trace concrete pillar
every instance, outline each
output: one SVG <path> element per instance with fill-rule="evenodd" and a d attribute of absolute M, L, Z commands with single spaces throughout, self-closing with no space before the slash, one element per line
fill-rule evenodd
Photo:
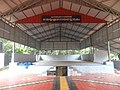
<path fill-rule="evenodd" d="M 92 58 L 93 58 L 92 62 L 94 62 L 95 58 L 94 60 L 95 56 L 95 49 L 93 45 L 91 48 L 91 55 L 93 55 Z"/>
<path fill-rule="evenodd" d="M 108 54 L 108 60 L 110 60 L 110 42 L 108 40 L 107 44 Z"/>
<path fill-rule="evenodd" d="M 80 49 L 80 56 L 81 60 L 83 60 L 82 57 L 82 51 Z"/>
<path fill-rule="evenodd" d="M 0 41 L 0 53 L 3 53 L 3 43 L 4 42 Z"/>
<path fill-rule="evenodd" d="M 14 63 L 14 59 L 15 49 L 15 42 L 13 42 L 12 53 L 11 63 Z"/>

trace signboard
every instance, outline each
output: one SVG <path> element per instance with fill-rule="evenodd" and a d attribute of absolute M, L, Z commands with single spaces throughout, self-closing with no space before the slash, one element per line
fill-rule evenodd
<path fill-rule="evenodd" d="M 81 22 L 81 17 L 78 15 L 67 15 L 61 16 L 63 15 L 59 16 L 61 15 L 55 15 L 51 16 L 53 15 L 49 16 L 45 15 L 47 16 L 42 16 L 42 22 L 45 23 L 68 23 L 77 22 Z"/>

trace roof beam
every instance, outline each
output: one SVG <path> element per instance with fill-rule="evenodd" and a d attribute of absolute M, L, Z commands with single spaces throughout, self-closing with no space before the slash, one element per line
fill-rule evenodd
<path fill-rule="evenodd" d="M 48 26 L 48 24 L 42 24 L 44 25 L 39 24 L 41 25 L 36 26 L 36 28 L 35 28 L 33 27 L 27 30 L 36 30 L 34 29 L 39 28 L 42 26 L 45 27 L 43 26 Z M 85 28 L 88 30 L 91 30 L 92 28 L 84 26 L 85 25 L 78 24 L 80 25 L 74 24 L 75 26 Z M 52 25 L 54 24 L 49 24 Z"/>
<path fill-rule="evenodd" d="M 77 39 L 69 36 L 64 35 L 60 35 L 62 36 L 70 39 L 76 40 L 75 41 L 79 42 L 81 41 Z"/>
<path fill-rule="evenodd" d="M 91 8 L 94 7 L 88 4 L 82 0 L 63 0 L 66 1 L 78 4 L 86 6 Z"/>
<path fill-rule="evenodd" d="M 101 0 L 103 1 L 99 1 L 102 2 L 106 2 L 111 0 Z"/>
<path fill-rule="evenodd" d="M 119 44 L 120 44 L 120 41 L 116 40 L 112 40 L 112 42 Z"/>
<path fill-rule="evenodd" d="M 90 30 L 94 28 L 87 27 L 81 24 L 74 24 L 75 26 L 84 28 L 88 30 Z"/>
<path fill-rule="evenodd" d="M 32 9 L 34 5 L 34 8 L 36 4 L 37 4 L 41 5 L 46 4 L 57 0 L 28 0 L 24 2 L 19 5 L 18 5 L 12 9 L 9 10 L 2 14 L 1 16 L 5 16 L 10 15 L 14 13 L 22 11 L 28 9 L 32 7 Z"/>
<path fill-rule="evenodd" d="M 40 40 L 40 42 L 44 42 L 45 41 L 53 38 L 58 37 L 58 35 L 54 35 L 56 36 L 53 36 L 46 38 L 42 40 Z"/>
<path fill-rule="evenodd" d="M 49 32 L 53 31 L 57 32 L 54 30 L 58 29 L 59 30 L 58 28 L 60 27 L 55 27 L 55 28 L 44 31 L 34 34 L 31 36 L 36 36 L 40 34 L 48 33 Z"/>
<path fill-rule="evenodd" d="M 75 35 L 62 31 L 61 30 L 62 33 L 60 34 L 66 34 L 76 38 L 80 38 L 78 39 L 84 38 L 76 35 Z"/>
<path fill-rule="evenodd" d="M 49 37 L 56 34 L 59 35 L 60 32 L 58 31 L 59 32 L 54 32 L 47 35 L 42 36 L 35 39 L 41 39 L 47 37 Z"/>
<path fill-rule="evenodd" d="M 86 30 L 91 30 L 92 28 L 87 27 L 83 25 L 74 25 L 76 26 L 84 28 L 88 29 Z M 41 26 L 41 25 L 38 25 L 38 27 L 37 25 L 35 29 L 35 27 L 33 27 L 29 29 L 28 30 L 28 31 L 35 30 L 37 28 L 40 28 Z M 49 25 L 47 24 L 43 24 L 45 25 L 42 25 L 42 27 L 47 26 Z M 62 28 L 66 28 L 64 27 L 61 25 L 62 26 L 57 26 Z M 83 33 L 80 33 L 81 34 L 86 35 L 88 34 Z M 77 33 L 78 33 L 80 32 L 74 31 Z M 56 27 L 57 28 L 52 28 L 54 29 L 58 28 Z M 71 30 L 73 31 L 72 28 Z M 66 29 L 68 29 L 67 27 Z"/>
<path fill-rule="evenodd" d="M 102 3 L 95 0 L 65 0 L 63 1 L 67 1 L 75 3 L 82 5 L 88 6 L 89 7 L 93 7 L 102 11 L 110 13 L 114 15 L 120 16 L 120 12 L 112 8 L 107 6 L 107 5 L 102 4 Z M 16 12 L 18 12 L 31 8 L 33 8 L 33 5 L 35 8 L 35 5 L 39 5 L 37 4 L 41 5 L 56 1 L 58 0 L 28 0 L 24 2 L 19 5 L 18 5 L 12 9 L 9 10 L 2 14 L 1 16 L 5 16 L 10 15 Z"/>
<path fill-rule="evenodd" d="M 36 39 L 44 38 L 42 37 L 47 37 L 57 33 L 60 35 L 59 33 L 61 32 L 61 35 L 67 34 L 68 35 L 76 38 L 80 38 L 78 39 L 82 38 L 82 37 L 74 35 L 74 37 L 72 34 L 62 31 L 58 31 L 56 32 L 55 32 L 48 34 L 44 36 L 39 37 Z"/>
<path fill-rule="evenodd" d="M 37 28 L 34 27 L 27 29 L 29 31 L 36 30 L 34 29 L 44 27 L 49 25 L 49 26 L 54 24 L 49 24 L 51 25 L 47 24 L 40 25 L 42 24 L 39 25 L 35 27 Z"/>
<path fill-rule="evenodd" d="M 81 35 L 88 35 L 85 33 L 79 32 L 68 28 L 66 27 L 61 27 L 64 29 L 75 32 L 80 34 Z"/>
<path fill-rule="evenodd" d="M 103 46 L 97 45 L 99 46 L 95 47 L 99 49 L 102 48 L 102 50 L 105 49 L 103 50 L 108 50 Z M 118 53 L 118 52 L 114 50 L 110 50 L 117 53 Z"/>
<path fill-rule="evenodd" d="M 42 40 L 40 40 L 40 42 L 44 42 L 45 41 L 53 38 L 58 37 L 58 35 L 54 35 L 56 36 L 49 37 Z M 74 40 L 78 42 L 80 40 L 78 40 L 74 38 L 72 38 L 68 36 L 62 35 L 62 37 L 64 37 Z"/>
<path fill-rule="evenodd" d="M 86 3 L 88 5 L 95 8 L 96 9 L 113 14 L 114 15 L 120 16 L 120 12 L 112 8 L 107 6 L 107 5 L 102 4 L 102 3 L 95 0 L 81 0 L 79 1 L 79 0 L 65 0 L 65 1 L 73 2 L 73 3 L 81 4 L 81 2 L 83 2 Z M 81 1 L 81 2 L 80 1 Z"/>
<path fill-rule="evenodd" d="M 69 38 L 72 39 L 79 41 L 78 39 L 82 38 L 83 37 L 75 36 L 75 34 L 73 38 L 72 34 L 61 31 L 61 36 L 66 36 L 67 34 Z M 52 33 L 51 33 L 47 35 L 46 35 L 43 37 L 36 38 L 39 39 L 47 37 L 57 34 L 59 35 L 57 36 L 60 36 L 59 32 L 60 34 L 60 31 Z M 71 38 L 71 36 L 72 36 L 72 37 Z"/>
<path fill-rule="evenodd" d="M 118 50 L 118 52 L 120 48 L 117 48 L 112 45 L 110 45 L 111 49 L 111 51 L 118 53 L 116 50 Z M 98 45 L 98 44 L 94 47 L 98 46 L 99 47 L 105 48 L 103 49 L 107 50 L 107 44 L 105 42 L 104 45 Z"/>
<path fill-rule="evenodd" d="M 55 31 L 60 31 L 60 27 L 58 26 L 59 27 L 55 27 L 55 28 L 44 31 L 43 31 L 39 33 L 34 34 L 31 36 L 36 36 L 43 33 L 43 34 L 46 33 L 54 31 L 57 32 Z M 68 33 L 66 31 L 79 33 L 80 34 L 86 35 L 88 34 L 83 33 L 73 30 L 67 28 L 65 32 L 64 31 L 63 32 L 61 28 L 61 31 L 64 33 Z M 75 36 L 74 34 L 73 36 Z M 71 35 L 72 35 L 72 34 L 71 33 Z"/>

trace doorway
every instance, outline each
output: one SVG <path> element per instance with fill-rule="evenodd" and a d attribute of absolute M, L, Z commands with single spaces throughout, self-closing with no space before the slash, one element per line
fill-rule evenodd
<path fill-rule="evenodd" d="M 56 76 L 67 76 L 67 66 L 56 66 Z"/>

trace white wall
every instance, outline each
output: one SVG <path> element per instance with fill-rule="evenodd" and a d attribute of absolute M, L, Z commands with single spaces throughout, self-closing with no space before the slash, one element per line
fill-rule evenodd
<path fill-rule="evenodd" d="M 4 67 L 4 63 L 5 55 L 4 53 L 0 53 L 0 68 L 3 68 Z"/>
<path fill-rule="evenodd" d="M 22 54 L 16 54 L 18 53 L 14 54 L 14 61 L 17 62 L 30 62 L 28 61 L 32 62 L 36 61 L 36 56 L 34 55 Z"/>
<path fill-rule="evenodd" d="M 114 61 L 114 65 L 115 69 L 116 69 L 120 70 L 120 61 Z"/>
<path fill-rule="evenodd" d="M 102 63 L 108 60 L 108 52 L 103 50 L 96 50 L 94 56 L 94 62 Z"/>
<path fill-rule="evenodd" d="M 94 55 L 92 54 L 84 54 L 81 56 L 81 60 L 86 61 L 93 61 L 94 59 Z"/>
<path fill-rule="evenodd" d="M 111 65 L 102 65 L 98 66 L 71 66 L 81 72 L 81 74 L 87 74 L 90 73 L 88 74 L 99 73 L 114 73 L 114 67 Z"/>
<path fill-rule="evenodd" d="M 48 60 L 46 61 L 51 60 L 80 60 L 80 55 L 41 55 L 41 59 L 44 60 Z"/>
<path fill-rule="evenodd" d="M 47 70 L 48 70 L 52 67 L 54 66 L 42 66 L 30 65 L 27 70 L 25 67 L 26 66 L 17 66 L 17 63 L 10 63 L 9 67 L 9 71 L 12 73 L 13 71 L 13 74 L 37 74 L 45 76 L 47 76 Z"/>
<path fill-rule="evenodd" d="M 81 74 L 81 72 L 80 71 L 75 69 L 72 67 L 67 67 L 68 73 L 67 72 L 68 76 L 80 76 Z"/>

